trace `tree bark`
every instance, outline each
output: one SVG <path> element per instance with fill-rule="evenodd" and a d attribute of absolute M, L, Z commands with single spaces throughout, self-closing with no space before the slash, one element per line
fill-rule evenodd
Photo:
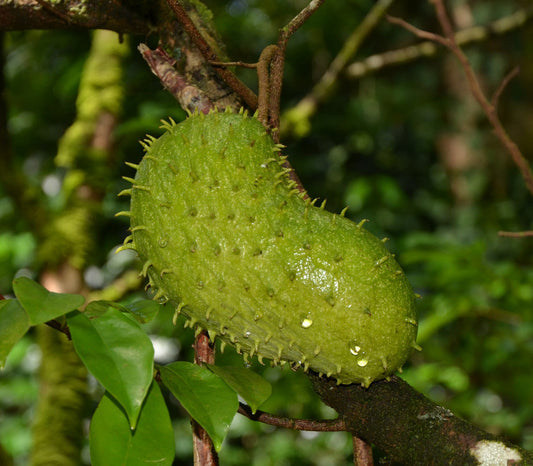
<path fill-rule="evenodd" d="M 48 0 L 20 0 L 10 1 L 0 0 L 0 30 L 8 31 L 34 29 L 107 29 L 122 33 L 147 34 L 150 30 L 151 9 L 159 2 L 124 0 L 63 0 L 59 2 L 52 2 Z"/>
<path fill-rule="evenodd" d="M 333 380 L 310 375 L 315 390 L 324 402 L 338 412 L 352 434 L 377 447 L 387 453 L 393 461 L 410 466 L 483 464 L 488 465 L 533 464 L 533 454 L 492 435 L 457 417 L 450 411 L 436 404 L 416 391 L 400 378 L 395 376 L 389 381 L 384 380 L 372 383 L 367 390 L 359 385 L 339 385 Z"/>

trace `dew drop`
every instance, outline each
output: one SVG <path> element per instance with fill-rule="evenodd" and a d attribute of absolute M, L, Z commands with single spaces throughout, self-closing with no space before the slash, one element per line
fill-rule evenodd
<path fill-rule="evenodd" d="M 361 359 L 357 361 L 358 366 L 363 367 L 364 367 L 368 364 L 368 360 L 366 359 Z"/>
<path fill-rule="evenodd" d="M 355 356 L 357 356 L 361 350 L 361 347 L 357 345 L 353 345 L 355 346 L 350 346 L 350 353 Z"/>
<path fill-rule="evenodd" d="M 301 326 L 304 328 L 309 328 L 313 323 L 313 322 L 310 318 L 306 318 L 301 322 Z"/>
<path fill-rule="evenodd" d="M 165 248 L 168 244 L 168 240 L 166 238 L 160 237 L 158 241 L 158 245 L 162 248 Z"/>

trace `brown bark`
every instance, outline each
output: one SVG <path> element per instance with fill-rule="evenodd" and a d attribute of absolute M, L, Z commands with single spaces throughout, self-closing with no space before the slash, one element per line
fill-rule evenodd
<path fill-rule="evenodd" d="M 143 5 L 157 4 L 159 2 L 137 2 L 125 0 L 64 0 L 60 2 L 52 2 L 48 0 L 17 0 L 13 1 L 0 1 L 0 30 L 8 31 L 34 29 L 107 29 L 123 33 L 147 34 L 150 30 L 150 7 L 143 8 Z"/>
<path fill-rule="evenodd" d="M 391 381 L 373 382 L 368 390 L 358 385 L 339 385 L 333 380 L 310 375 L 315 390 L 325 403 L 337 411 L 346 424 L 348 430 L 361 439 L 380 448 L 395 462 L 412 466 L 419 465 L 519 464 L 533 464 L 533 454 L 510 444 L 485 432 L 472 424 L 457 417 L 450 411 L 434 403 L 416 391 L 400 378 L 392 377 Z"/>
<path fill-rule="evenodd" d="M 215 449 L 212 441 L 207 432 L 199 423 L 192 419 L 191 422 L 193 433 L 193 438 L 194 466 L 217 466 L 219 463 L 218 455 Z M 194 346 L 195 352 L 195 364 L 201 365 L 206 364 L 215 364 L 215 354 L 213 345 L 210 343 L 208 334 L 203 330 L 196 338 Z"/>

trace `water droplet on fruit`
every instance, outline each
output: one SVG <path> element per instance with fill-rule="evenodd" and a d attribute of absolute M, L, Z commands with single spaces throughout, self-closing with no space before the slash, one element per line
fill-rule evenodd
<path fill-rule="evenodd" d="M 357 345 L 352 345 L 354 346 L 350 346 L 350 353 L 356 356 L 357 355 L 358 355 L 361 350 L 361 347 Z"/>
<path fill-rule="evenodd" d="M 165 248 L 168 244 L 168 240 L 165 238 L 160 237 L 158 241 L 158 245 L 162 248 Z"/>
<path fill-rule="evenodd" d="M 357 361 L 358 366 L 363 367 L 364 367 L 368 364 L 368 360 L 366 359 L 361 359 Z"/>
<path fill-rule="evenodd" d="M 301 326 L 304 328 L 309 328 L 313 323 L 313 322 L 310 318 L 306 318 L 301 322 Z"/>

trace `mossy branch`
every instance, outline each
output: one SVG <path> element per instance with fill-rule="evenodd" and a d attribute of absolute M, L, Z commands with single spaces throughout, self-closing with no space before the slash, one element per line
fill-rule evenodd
<path fill-rule="evenodd" d="M 410 465 L 433 465 L 455 464 L 459 465 L 498 464 L 533 464 L 533 454 L 492 435 L 457 417 L 450 411 L 434 403 L 416 391 L 400 378 L 394 376 L 389 382 L 384 380 L 375 382 L 367 389 L 357 385 L 337 385 L 335 381 L 311 375 L 311 380 L 316 391 L 324 402 L 338 412 L 340 417 L 346 424 L 348 430 L 368 443 L 376 445 L 393 459 L 395 463 Z"/>
<path fill-rule="evenodd" d="M 339 76 L 344 70 L 348 64 L 349 60 L 353 58 L 364 41 L 379 23 L 383 18 L 389 8 L 393 4 L 394 0 L 378 0 L 362 21 L 356 28 L 345 42 L 343 46 L 326 71 L 318 82 L 307 95 L 297 104 L 285 113 L 282 119 L 281 134 L 286 135 L 292 133 L 300 137 L 305 136 L 310 130 L 311 125 L 310 120 L 317 111 L 320 104 L 325 101 L 335 90 Z"/>
<path fill-rule="evenodd" d="M 34 29 L 107 29 L 122 33 L 148 34 L 152 28 L 150 19 L 153 14 L 149 13 L 157 6 L 157 2 L 135 2 L 131 0 L 64 0 L 59 2 L 48 0 L 14 0 L 0 2 L 0 30 L 8 31 Z"/>

